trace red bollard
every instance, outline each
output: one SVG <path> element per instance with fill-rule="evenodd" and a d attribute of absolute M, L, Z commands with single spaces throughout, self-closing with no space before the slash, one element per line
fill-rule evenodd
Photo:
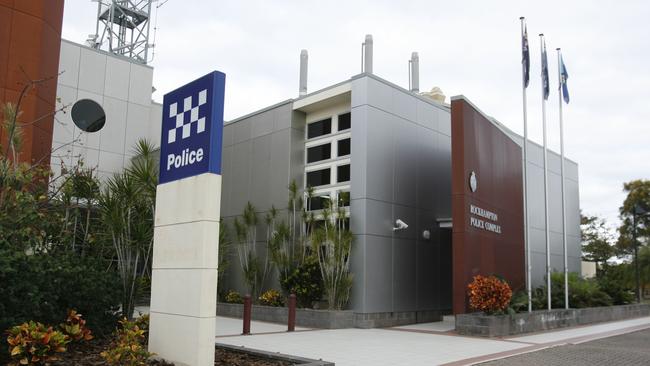
<path fill-rule="evenodd" d="M 296 295 L 294 294 L 290 294 L 288 301 L 288 332 L 293 332 L 295 329 L 296 307 Z"/>
<path fill-rule="evenodd" d="M 244 298 L 243 324 L 243 331 L 242 335 L 250 335 L 251 312 L 252 305 L 251 296 L 249 295 L 245 295 Z"/>

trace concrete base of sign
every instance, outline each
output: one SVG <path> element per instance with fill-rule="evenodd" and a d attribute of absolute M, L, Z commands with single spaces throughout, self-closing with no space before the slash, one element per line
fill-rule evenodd
<path fill-rule="evenodd" d="M 159 185 L 157 189 L 152 272 L 149 351 L 156 353 L 156 357 L 173 362 L 177 365 L 204 366 L 214 364 L 214 337 L 215 331 L 218 249 L 221 181 L 221 176 L 213 173 L 205 173 L 199 175 Z"/>

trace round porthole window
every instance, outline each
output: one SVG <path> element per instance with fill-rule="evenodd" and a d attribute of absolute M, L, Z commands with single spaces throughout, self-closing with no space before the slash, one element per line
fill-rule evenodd
<path fill-rule="evenodd" d="M 80 129 L 86 132 L 96 132 L 102 129 L 105 123 L 106 119 L 105 113 L 102 107 L 95 101 L 88 99 L 83 99 L 78 101 L 73 105 L 71 113 L 72 119 L 76 126 Z"/>

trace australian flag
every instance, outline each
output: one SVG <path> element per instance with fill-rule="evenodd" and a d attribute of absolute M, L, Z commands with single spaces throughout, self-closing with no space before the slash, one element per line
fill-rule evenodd
<path fill-rule="evenodd" d="M 545 42 L 544 40 L 542 53 L 541 58 L 542 66 L 542 70 L 541 77 L 542 75 L 543 94 L 544 100 L 547 100 L 549 95 L 549 75 L 548 70 L 547 55 Z"/>
<path fill-rule="evenodd" d="M 530 63 L 529 48 L 527 32 L 527 27 L 525 27 L 524 32 L 522 36 L 522 63 L 523 69 L 524 87 L 526 88 L 529 84 L 529 77 Z"/>
<path fill-rule="evenodd" d="M 562 95 L 565 102 L 566 103 L 568 104 L 570 100 L 568 89 L 567 81 L 569 76 L 566 68 L 564 64 L 562 56 L 560 56 L 560 86 L 562 91 Z"/>

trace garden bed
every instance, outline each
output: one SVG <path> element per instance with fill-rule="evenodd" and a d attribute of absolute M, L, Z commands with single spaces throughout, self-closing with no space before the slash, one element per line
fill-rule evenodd
<path fill-rule="evenodd" d="M 327 362 L 312 360 L 293 356 L 254 350 L 229 345 L 217 344 L 215 348 L 215 366 L 289 366 L 293 365 L 316 366 L 332 366 L 335 364 Z M 51 363 L 52 366 L 103 366 L 108 364 L 99 354 L 110 346 L 110 339 L 94 339 L 90 341 L 69 346 L 67 351 L 59 354 L 60 360 Z M 150 360 L 147 365 L 158 366 L 173 366 L 174 364 L 159 360 Z M 0 354 L 0 364 L 6 364 L 10 360 L 4 359 Z"/>
<path fill-rule="evenodd" d="M 456 330 L 459 334 L 476 336 L 493 337 L 507 336 L 553 329 L 611 321 L 622 320 L 650 315 L 650 304 L 634 304 L 626 305 L 573 309 L 561 309 L 534 311 L 530 313 L 521 313 L 509 315 L 486 315 L 482 313 L 460 314 L 456 315 Z"/>
<path fill-rule="evenodd" d="M 327 329 L 332 329 L 353 328 L 355 325 L 355 316 L 352 310 L 341 310 L 343 311 L 331 310 L 301 309 L 296 309 L 296 325 L 304 327 Z M 287 324 L 288 314 L 288 308 L 284 307 L 276 307 L 257 305 L 252 305 L 251 314 L 252 319 L 256 320 L 283 324 Z M 217 305 L 217 315 L 228 317 L 241 318 L 243 313 L 243 304 L 224 303 L 220 302 Z"/>

